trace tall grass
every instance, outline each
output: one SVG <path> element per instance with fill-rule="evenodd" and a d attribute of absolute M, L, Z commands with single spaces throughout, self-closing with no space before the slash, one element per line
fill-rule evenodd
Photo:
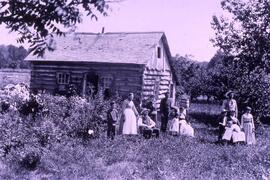
<path fill-rule="evenodd" d="M 258 143 L 253 146 L 238 145 L 234 146 L 224 146 L 216 144 L 217 136 L 217 129 L 210 123 L 215 121 L 215 113 L 208 115 L 207 111 L 215 112 L 211 108 L 207 110 L 206 106 L 191 106 L 190 113 L 190 121 L 195 130 L 195 138 L 181 137 L 176 137 L 165 134 L 161 134 L 161 138 L 146 140 L 140 135 L 136 136 L 118 136 L 113 140 L 107 139 L 103 128 L 106 128 L 103 123 L 102 129 L 100 124 L 93 127 L 99 127 L 100 137 L 95 139 L 88 137 L 88 139 L 76 137 L 72 131 L 68 134 L 63 134 L 69 130 L 81 130 L 84 122 L 86 128 L 88 125 L 87 116 L 92 121 L 100 122 L 100 117 L 106 109 L 103 103 L 97 102 L 92 102 L 95 108 L 82 100 L 70 99 L 71 104 L 63 97 L 53 97 L 45 95 L 44 107 L 50 110 L 43 118 L 26 123 L 16 113 L 10 112 L 0 116 L 1 123 L 6 127 L 5 132 L 1 138 L 6 143 L 13 143 L 13 147 L 4 156 L 0 157 L 0 179 L 255 179 L 270 178 L 270 127 L 266 126 L 259 126 L 256 130 L 256 134 Z M 21 162 L 27 154 L 38 154 L 38 159 L 36 168 L 30 169 Z M 49 135 L 44 146 L 40 141 L 42 138 L 37 135 L 41 130 L 43 134 Z M 27 163 L 33 162 L 35 160 L 30 158 Z M 65 112 L 70 112 L 68 117 Z M 15 142 L 11 139 L 16 137 Z M 202 116 L 203 113 L 209 116 Z M 89 114 L 84 114 L 86 110 Z M 196 117 L 196 113 L 201 116 Z M 19 139 L 21 144 L 17 143 Z M 65 110 L 69 107 L 69 111 Z"/>
<path fill-rule="evenodd" d="M 223 146 L 215 144 L 217 134 L 215 128 L 209 128 L 207 125 L 199 123 L 192 123 L 196 133 L 196 138 L 180 137 L 175 137 L 167 135 L 163 135 L 158 139 L 145 140 L 140 136 L 133 137 L 117 136 L 115 140 L 111 141 L 103 137 L 91 140 L 84 144 L 77 140 L 61 142 L 49 148 L 44 148 L 41 158 L 41 163 L 35 171 L 30 172 L 26 170 L 16 168 L 16 161 L 8 162 L 2 158 L 0 162 L 0 175 L 1 179 L 29 179 L 27 178 L 38 179 L 44 178 L 53 179 L 261 179 L 264 177 L 270 177 L 270 133 L 269 128 L 261 127 L 257 129 L 257 137 L 258 143 L 254 146 L 237 145 L 235 146 Z"/>

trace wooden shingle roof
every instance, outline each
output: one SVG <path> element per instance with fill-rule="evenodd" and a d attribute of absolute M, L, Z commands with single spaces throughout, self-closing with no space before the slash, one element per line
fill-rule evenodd
<path fill-rule="evenodd" d="M 43 57 L 39 57 L 31 55 L 27 56 L 25 60 L 30 61 L 37 61 L 42 60 L 49 61 L 78 62 L 90 62 L 113 63 L 119 63 L 142 64 L 146 64 L 153 56 L 154 49 L 158 44 L 160 40 L 163 40 L 168 47 L 165 35 L 163 32 L 123 33 L 122 33 L 106 33 L 102 34 L 86 33 L 78 33 L 71 35 L 67 35 L 64 37 L 55 37 L 56 47 L 55 51 L 46 51 Z M 168 54 L 170 56 L 169 48 L 167 48 Z"/>

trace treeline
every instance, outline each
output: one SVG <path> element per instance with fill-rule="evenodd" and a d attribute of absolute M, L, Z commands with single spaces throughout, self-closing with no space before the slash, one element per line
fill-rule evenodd
<path fill-rule="evenodd" d="M 215 101 L 219 101 L 224 99 L 224 95 L 227 91 L 235 89 L 235 75 L 236 70 L 234 69 L 232 60 L 230 58 L 220 51 L 219 50 L 209 62 L 202 62 L 193 60 L 187 56 L 182 56 L 176 55 L 173 59 L 173 66 L 176 72 L 177 77 L 180 82 L 180 84 L 177 90 L 178 94 L 185 94 L 189 95 L 192 99 L 196 99 L 200 96 L 204 96 L 208 100 Z"/>
<path fill-rule="evenodd" d="M 30 66 L 29 62 L 24 61 L 24 58 L 28 55 L 28 51 L 23 47 L 22 46 L 18 47 L 11 45 L 6 46 L 4 45 L 0 45 L 0 68 L 5 68 L 22 69 L 26 69 L 30 68 Z"/>
<path fill-rule="evenodd" d="M 180 83 L 180 85 L 177 90 L 177 94 L 188 94 L 194 102 L 200 96 L 206 97 L 205 101 L 210 101 L 221 102 L 225 97 L 224 95 L 227 91 L 232 90 L 236 93 L 236 98 L 238 102 L 240 111 L 244 109 L 247 105 L 253 107 L 253 112 L 259 117 L 269 117 L 270 93 L 270 77 L 269 73 L 262 72 L 258 73 L 257 71 L 251 72 L 237 61 L 237 64 L 233 56 L 229 56 L 219 50 L 209 62 L 201 62 L 195 61 L 187 57 L 179 56 L 174 57 L 173 61 L 174 67 Z"/>

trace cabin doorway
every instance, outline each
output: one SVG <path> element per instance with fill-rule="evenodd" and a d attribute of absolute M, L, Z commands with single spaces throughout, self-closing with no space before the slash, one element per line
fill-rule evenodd
<path fill-rule="evenodd" d="M 86 96 L 92 97 L 96 95 L 98 91 L 98 85 L 99 79 L 98 74 L 90 72 L 92 73 L 87 73 L 84 75 L 83 84 L 83 95 Z"/>

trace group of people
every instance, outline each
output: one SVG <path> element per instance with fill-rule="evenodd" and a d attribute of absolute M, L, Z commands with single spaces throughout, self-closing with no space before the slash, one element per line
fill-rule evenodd
<path fill-rule="evenodd" d="M 108 124 L 108 128 L 107 133 L 108 137 L 113 139 L 116 134 L 116 124 L 120 125 L 119 126 L 119 134 L 130 135 L 134 135 L 141 134 L 148 139 L 152 137 L 152 136 L 159 137 L 160 131 L 165 133 L 168 129 L 170 134 L 175 135 L 184 135 L 194 137 L 194 130 L 191 126 L 186 120 L 186 112 L 185 108 L 181 107 L 180 108 L 173 106 L 173 102 L 169 97 L 169 93 L 165 93 L 165 98 L 161 99 L 160 106 L 161 124 L 159 129 L 157 126 L 157 110 L 155 98 L 152 94 L 147 102 L 143 104 L 141 109 L 139 113 L 133 102 L 134 94 L 130 93 L 127 99 L 123 101 L 122 107 L 122 111 L 120 114 L 116 109 L 116 103 L 111 101 L 111 107 L 107 114 Z"/>
<path fill-rule="evenodd" d="M 241 120 L 239 121 L 237 117 L 238 117 L 238 112 L 237 103 L 235 99 L 234 98 L 234 92 L 230 91 L 226 94 L 227 99 L 223 101 L 222 108 L 222 110 L 219 122 L 219 134 L 218 139 L 220 142 L 229 143 L 229 142 L 234 143 L 244 143 L 244 142 L 249 145 L 254 144 L 256 143 L 255 134 L 255 130 L 254 121 L 253 117 L 251 113 L 251 108 L 247 106 L 245 110 L 245 113 L 241 116 Z"/>
<path fill-rule="evenodd" d="M 111 109 L 107 112 L 108 126 L 107 136 L 113 139 L 116 134 L 116 124 L 119 124 L 119 134 L 132 135 L 142 134 L 146 138 L 151 138 L 152 136 L 159 137 L 160 132 L 164 132 L 168 131 L 172 135 L 182 135 L 194 137 L 194 130 L 191 125 L 187 120 L 187 114 L 186 110 L 183 106 L 177 107 L 174 104 L 168 93 L 165 94 L 165 98 L 161 100 L 159 109 L 160 113 L 160 119 L 161 121 L 160 128 L 157 127 L 157 111 L 155 97 L 152 95 L 146 103 L 144 103 L 139 113 L 133 102 L 134 94 L 130 93 L 127 99 L 122 103 L 122 111 L 120 114 L 116 109 L 116 102 L 111 102 Z M 252 116 L 250 107 L 246 107 L 245 113 L 241 117 L 240 122 L 238 119 L 238 109 L 236 100 L 234 98 L 234 92 L 230 91 L 226 95 L 227 99 L 223 101 L 221 114 L 219 120 L 219 130 L 218 141 L 224 143 L 245 143 L 249 145 L 256 143 L 255 134 L 255 129 L 253 116 Z"/>

